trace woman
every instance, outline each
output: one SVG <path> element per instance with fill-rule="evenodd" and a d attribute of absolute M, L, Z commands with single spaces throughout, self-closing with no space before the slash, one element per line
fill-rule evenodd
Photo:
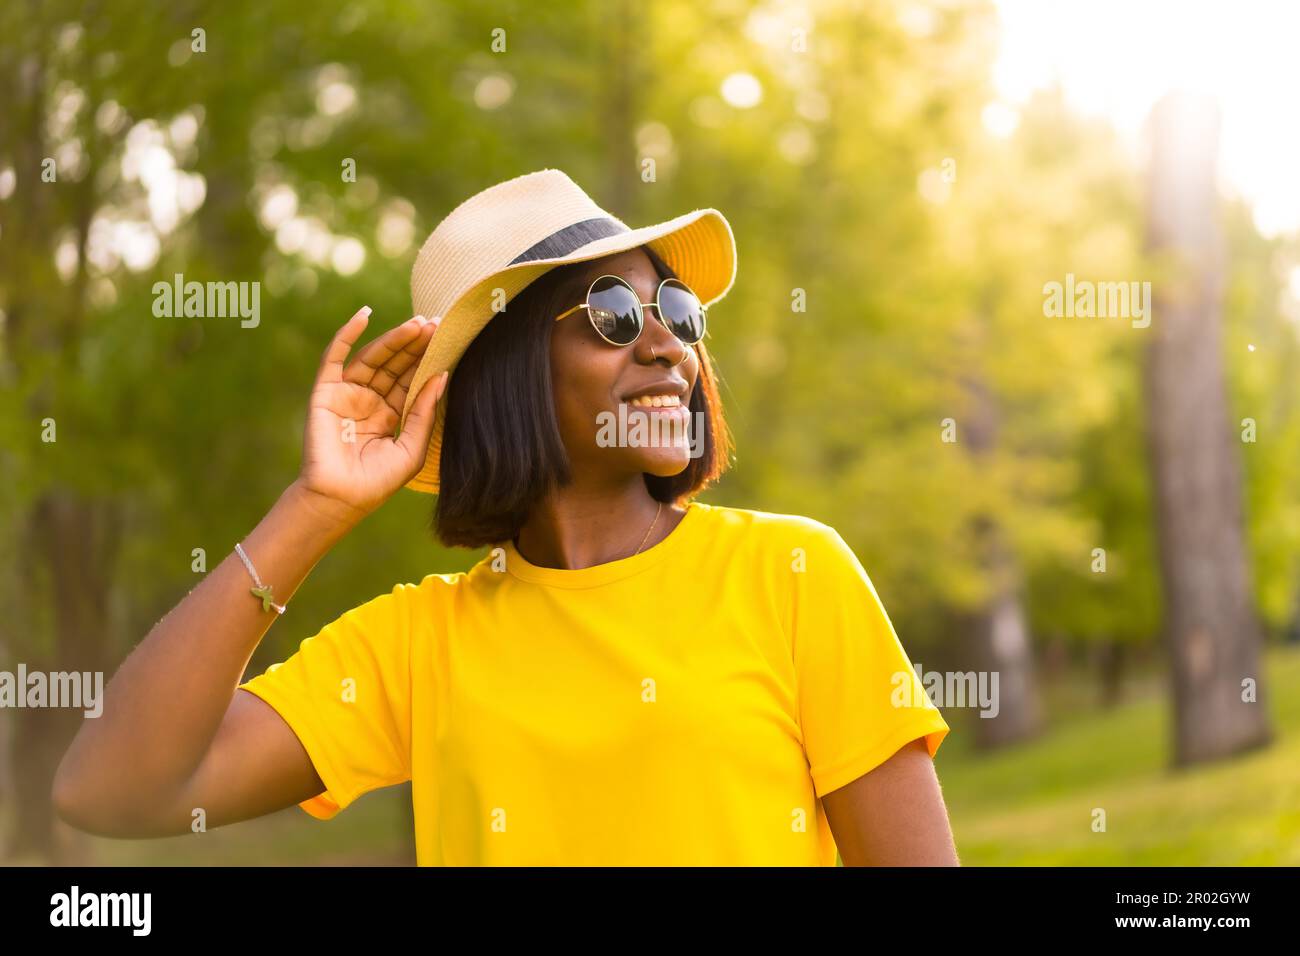
<path fill-rule="evenodd" d="M 376 787 L 412 780 L 419 864 L 599 864 L 834 865 L 837 847 L 846 865 L 949 865 L 958 862 L 931 758 L 949 729 L 923 691 L 865 572 L 835 530 L 809 518 L 706 505 L 693 498 L 724 471 L 730 447 L 704 337 L 707 310 L 734 282 L 735 250 L 727 220 L 711 209 L 633 231 L 600 208 L 560 170 L 543 170 L 494 186 L 456 207 L 421 248 L 411 280 L 418 315 L 350 355 L 369 320 L 364 308 L 339 329 L 324 354 L 310 399 L 301 472 L 257 527 L 130 655 L 108 686 L 102 718 L 86 723 L 60 766 L 53 796 L 64 819 L 91 832 L 126 837 L 187 833 L 199 807 L 212 827 L 296 805 L 324 820 Z M 342 615 L 261 676 L 239 683 L 256 645 L 316 562 L 402 485 L 439 494 L 433 524 L 445 544 L 492 548 L 470 571 L 404 584 Z"/>

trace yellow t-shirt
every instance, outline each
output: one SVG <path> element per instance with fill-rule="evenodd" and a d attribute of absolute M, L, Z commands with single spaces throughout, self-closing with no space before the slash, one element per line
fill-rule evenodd
<path fill-rule="evenodd" d="M 877 767 L 911 740 L 923 737 L 932 757 L 950 728 L 926 694 L 861 563 L 835 530 L 813 519 L 695 503 L 662 542 L 630 557 L 576 571 L 535 567 L 507 542 L 464 573 L 430 575 L 352 609 L 300 644 L 298 652 L 242 685 L 276 709 L 300 739 L 327 790 L 300 806 L 325 820 L 369 790 L 412 780 L 417 861 L 419 865 L 836 865 L 836 848 L 819 798 Z"/>

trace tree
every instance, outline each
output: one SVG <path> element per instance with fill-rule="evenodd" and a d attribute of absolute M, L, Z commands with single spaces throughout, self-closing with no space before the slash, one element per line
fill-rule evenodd
<path fill-rule="evenodd" d="M 1149 248 L 1162 268 L 1154 301 L 1153 330 L 1146 371 L 1150 457 L 1157 495 L 1157 520 L 1175 712 L 1175 762 L 1180 765 L 1219 758 L 1268 743 L 1272 736 L 1264 703 L 1260 655 L 1261 633 L 1250 586 L 1236 426 L 1229 421 L 1222 353 L 1223 246 L 1215 187 L 1219 118 L 1213 103 L 1187 93 L 1164 97 L 1152 112 L 1152 155 L 1149 183 Z"/>

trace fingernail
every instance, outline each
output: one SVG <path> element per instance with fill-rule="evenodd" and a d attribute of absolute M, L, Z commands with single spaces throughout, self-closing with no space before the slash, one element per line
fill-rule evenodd
<path fill-rule="evenodd" d="M 369 317 L 372 311 L 371 306 L 365 306 L 360 310 L 360 314 L 364 317 Z"/>

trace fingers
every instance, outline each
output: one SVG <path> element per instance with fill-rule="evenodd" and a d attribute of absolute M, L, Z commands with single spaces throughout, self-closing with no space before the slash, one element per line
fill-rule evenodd
<path fill-rule="evenodd" d="M 449 372 L 444 371 L 441 375 L 426 381 L 417 395 L 397 442 L 408 454 L 422 462 L 427 451 L 435 419 L 435 405 L 442 397 L 446 388 Z"/>
<path fill-rule="evenodd" d="M 317 377 L 318 382 L 337 382 L 342 380 L 343 372 L 343 362 L 365 329 L 372 310 L 369 306 L 365 306 L 352 316 L 335 334 L 323 354 Z"/>
<path fill-rule="evenodd" d="M 424 333 L 409 346 L 405 353 L 395 356 L 386 367 L 376 374 L 369 386 L 382 394 L 389 405 L 400 414 L 404 409 L 409 387 L 420 365 L 420 361 L 440 324 L 441 319 L 435 319 L 425 329 Z"/>
<path fill-rule="evenodd" d="M 400 415 L 404 411 L 406 396 L 410 385 L 418 368 L 418 364 L 413 363 L 401 376 L 397 381 L 395 385 L 384 397 L 389 407 Z"/>
<path fill-rule="evenodd" d="M 422 336 L 429 321 L 418 315 L 385 333 L 367 345 L 348 363 L 343 376 L 345 381 L 360 385 L 372 385 L 377 374 L 395 357 L 404 355 L 414 342 Z M 381 394 L 391 387 L 392 379 L 376 388 Z"/>
<path fill-rule="evenodd" d="M 414 369 L 425 352 L 432 337 L 440 323 L 440 319 L 435 319 L 422 325 L 417 335 L 400 350 L 394 353 L 383 366 L 377 369 L 367 386 L 383 396 L 390 396 L 396 384 L 405 378 L 408 385 L 411 379 L 404 374 Z M 404 393 L 397 398 L 404 398 Z"/>

